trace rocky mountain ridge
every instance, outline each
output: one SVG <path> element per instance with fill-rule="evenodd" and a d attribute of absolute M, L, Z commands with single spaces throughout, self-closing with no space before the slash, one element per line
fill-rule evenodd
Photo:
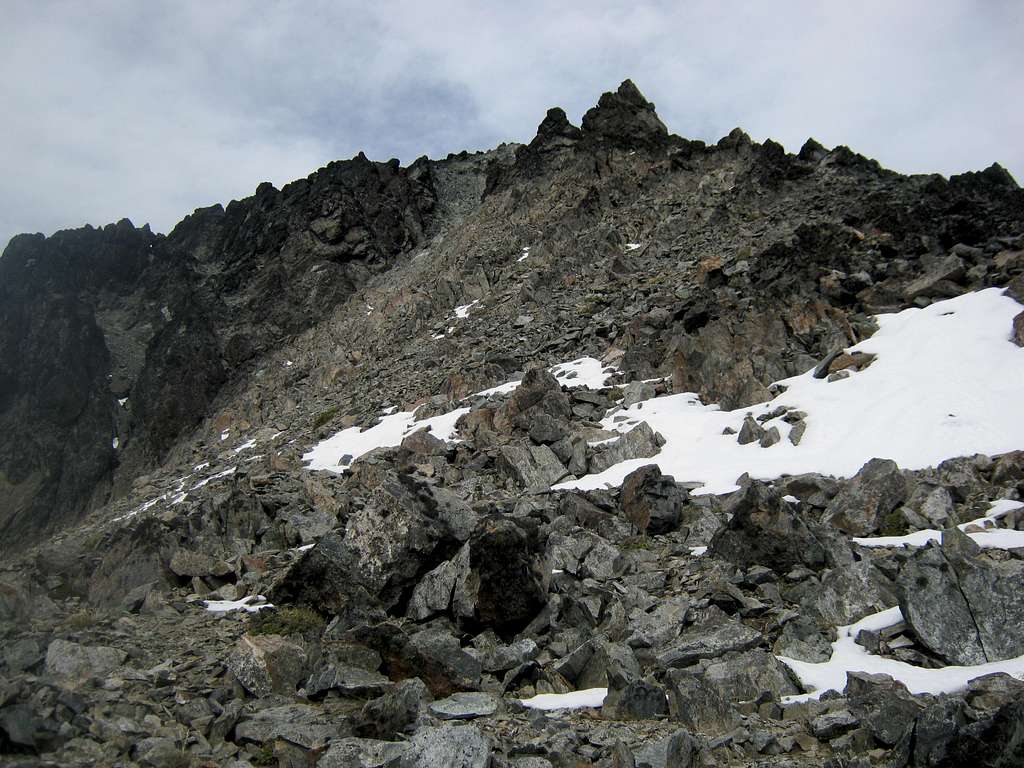
<path fill-rule="evenodd" d="M 644 403 L 687 391 L 727 409 L 752 408 L 779 393 L 774 383 L 810 370 L 835 381 L 870 370 L 870 356 L 850 349 L 876 332 L 875 316 L 991 288 L 1024 297 L 1024 194 L 1000 167 L 952 178 L 898 176 L 843 147 L 828 151 L 809 140 L 796 156 L 735 131 L 712 147 L 672 136 L 628 80 L 572 126 L 561 109 L 549 111 L 531 144 L 400 167 L 356 158 L 240 202 L 195 212 L 164 238 L 128 225 L 15 239 L 0 261 L 0 349 L 4 542 L 40 540 L 0 572 L 5 641 L 0 698 L 0 751 L 63 764 L 502 765 L 957 765 L 967 754 L 991 754 L 989 765 L 1014 764 L 1020 684 L 1005 674 L 978 678 L 954 695 L 921 693 L 854 669 L 844 691 L 801 702 L 800 664 L 826 664 L 846 628 L 898 606 L 902 620 L 855 634 L 863 654 L 928 670 L 1007 661 L 1024 653 L 1007 640 L 1023 619 L 1014 600 L 1020 549 L 979 547 L 972 527 L 1016 533 L 1016 502 L 1024 473 L 1019 454 L 954 458 L 932 469 L 904 470 L 879 455 L 850 480 L 816 474 L 739 482 L 734 493 L 700 494 L 700 477 L 670 477 L 656 467 L 666 439 L 642 420 Z M 744 419 L 738 442 L 769 452 L 780 439 L 797 446 L 811 417 L 788 410 Z M 362 440 L 399 423 L 394 438 L 315 473 L 302 457 L 331 434 L 366 426 Z M 633 460 L 651 460 L 617 488 L 585 491 L 550 487 Z M 935 528 L 948 534 L 915 547 L 850 542 Z M 518 702 L 550 694 L 591 706 L 543 711 Z M 949 572 L 977 587 L 954 601 Z M 637 425 L 619 437 L 615 414 Z"/>

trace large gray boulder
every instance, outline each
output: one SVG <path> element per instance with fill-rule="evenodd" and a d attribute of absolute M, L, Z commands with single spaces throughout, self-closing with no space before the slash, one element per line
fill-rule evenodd
<path fill-rule="evenodd" d="M 900 607 L 907 622 L 920 642 L 951 664 L 965 665 L 985 663 L 1024 655 L 1024 634 L 1019 630 L 1024 624 L 1024 562 L 1017 560 L 998 561 L 987 557 L 974 541 L 955 527 L 943 532 L 942 544 L 933 543 L 917 551 L 901 568 L 897 580 Z"/>
<path fill-rule="evenodd" d="M 443 725 L 439 727 L 427 727 L 418 729 L 409 742 L 409 749 L 402 755 L 400 763 L 401 768 L 438 768 L 442 765 L 446 768 L 487 768 L 491 763 L 491 742 L 478 728 L 468 725 Z"/>
<path fill-rule="evenodd" d="M 632 459 L 653 457 L 658 453 L 665 441 L 663 437 L 652 429 L 646 422 L 640 422 L 633 429 L 611 442 L 596 449 L 588 464 L 588 471 L 593 474 L 599 473 L 619 463 Z"/>
<path fill-rule="evenodd" d="M 556 483 L 567 475 L 568 471 L 551 448 L 545 445 L 507 445 L 501 447 L 497 464 L 498 468 L 521 487 L 527 489 L 544 489 Z"/>
<path fill-rule="evenodd" d="M 303 646 L 280 635 L 246 635 L 239 639 L 227 662 L 227 666 L 241 685 L 254 696 L 261 697 L 274 693 L 293 696 L 300 682 L 306 679 L 309 661 L 308 654 Z"/>
<path fill-rule="evenodd" d="M 47 650 L 45 664 L 47 672 L 60 677 L 73 678 L 96 677 L 101 678 L 111 673 L 126 660 L 127 654 L 119 649 L 103 646 L 88 646 L 57 638 L 51 642 Z"/>
<path fill-rule="evenodd" d="M 759 565 L 769 568 L 784 575 L 798 565 L 816 570 L 852 562 L 851 546 L 835 531 L 806 519 L 784 500 L 778 491 L 758 481 L 753 481 L 742 487 L 729 501 L 725 511 L 733 516 L 714 536 L 709 544 L 708 555 L 726 560 L 744 568 Z"/>
<path fill-rule="evenodd" d="M 686 670 L 672 670 L 668 676 L 668 695 L 670 716 L 674 720 L 682 723 L 687 729 L 709 735 L 719 735 L 729 732 L 739 725 L 739 718 L 737 713 L 710 682 L 705 680 L 702 675 Z"/>
<path fill-rule="evenodd" d="M 884 527 L 886 516 L 901 505 L 908 493 L 907 482 L 896 463 L 890 460 L 875 458 L 866 463 L 832 500 L 826 510 L 823 521 L 853 536 L 870 536 Z"/>
<path fill-rule="evenodd" d="M 668 533 L 676 529 L 679 525 L 681 509 L 688 499 L 688 492 L 674 481 L 674 477 L 663 475 L 657 465 L 652 464 L 640 468 L 627 475 L 622 484 L 621 503 L 624 516 L 641 532 L 645 532 L 655 535 Z"/>

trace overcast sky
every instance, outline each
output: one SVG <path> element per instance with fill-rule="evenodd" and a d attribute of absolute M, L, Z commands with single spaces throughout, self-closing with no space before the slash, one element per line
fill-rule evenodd
<path fill-rule="evenodd" d="M 999 162 L 1024 183 L 1024 3 L 1019 0 L 875 2 L 468 2 L 424 0 L 417 2 L 160 2 L 5 0 L 0 7 L 0 245 L 15 233 L 106 223 L 124 217 L 165 232 L 194 208 L 249 195 L 262 180 L 280 185 L 363 149 L 371 159 L 431 157 L 530 139 L 548 107 L 560 105 L 575 123 L 603 92 L 629 76 L 655 105 L 671 132 L 713 142 L 739 125 L 757 140 L 773 137 L 794 153 L 809 135 L 829 146 L 843 143 L 897 171 L 955 173 Z"/>

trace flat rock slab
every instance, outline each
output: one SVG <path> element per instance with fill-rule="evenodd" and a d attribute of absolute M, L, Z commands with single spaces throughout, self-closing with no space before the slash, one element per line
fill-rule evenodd
<path fill-rule="evenodd" d="M 488 716 L 494 713 L 497 708 L 497 699 L 488 693 L 467 692 L 454 694 L 446 698 L 432 702 L 429 706 L 430 713 L 443 720 L 465 720 Z"/>

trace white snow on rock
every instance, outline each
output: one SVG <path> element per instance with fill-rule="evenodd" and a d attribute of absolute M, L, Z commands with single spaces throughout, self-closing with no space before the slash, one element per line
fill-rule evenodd
<path fill-rule="evenodd" d="M 348 428 L 319 443 L 303 456 L 303 461 L 308 462 L 307 470 L 325 470 L 337 473 L 344 473 L 355 459 L 377 448 L 398 446 L 407 435 L 426 427 L 439 440 L 450 441 L 454 438 L 456 420 L 469 411 L 469 407 L 457 409 L 449 413 L 417 421 L 414 417 L 414 412 L 399 412 L 383 416 L 377 425 L 365 430 L 355 427 Z"/>
<path fill-rule="evenodd" d="M 119 448 L 119 437 L 115 436 L 112 440 L 112 448 L 116 450 L 117 449 Z"/>
<path fill-rule="evenodd" d="M 604 419 L 603 427 L 625 433 L 643 419 L 667 440 L 657 457 L 623 462 L 603 472 L 560 484 L 554 488 L 592 489 L 619 485 L 627 474 L 644 464 L 657 463 L 662 471 L 681 481 L 703 481 L 700 493 L 725 493 L 736 489 L 736 479 L 746 471 L 757 480 L 810 472 L 850 477 L 871 458 L 890 458 L 906 469 L 926 468 L 952 457 L 981 453 L 993 455 L 1020 448 L 1024 427 L 1024 406 L 1019 395 L 1024 383 L 1024 351 L 1009 340 L 1012 319 L 1022 307 L 996 287 L 898 313 L 878 316 L 879 330 L 870 338 L 848 349 L 878 355 L 870 367 L 835 382 L 814 378 L 812 371 L 779 382 L 788 389 L 769 402 L 733 411 L 722 411 L 715 405 L 703 405 L 694 394 L 686 393 L 647 400 Z M 722 435 L 726 426 L 738 432 L 746 414 L 760 415 L 783 405 L 806 412 L 806 431 L 798 447 L 788 442 L 789 425 L 776 418 L 765 424 L 781 431 L 782 441 L 766 449 L 755 443 L 739 445 L 735 435 Z"/>
<path fill-rule="evenodd" d="M 539 694 L 531 698 L 519 700 L 521 704 L 527 708 L 545 710 L 588 708 L 598 708 L 602 706 L 608 692 L 608 688 L 592 688 L 560 694 Z"/>
<path fill-rule="evenodd" d="M 642 247 L 642 243 L 627 243 L 624 248 L 628 251 L 633 251 L 638 249 Z"/>
<path fill-rule="evenodd" d="M 220 440 L 222 441 L 227 440 L 230 434 L 230 430 L 226 429 L 220 433 Z"/>
<path fill-rule="evenodd" d="M 218 613 L 223 613 L 232 611 L 241 610 L 251 613 L 256 613 L 262 609 L 274 607 L 272 604 L 265 602 L 266 598 L 262 595 L 248 596 L 235 601 L 223 600 L 203 600 L 204 604 L 207 611 Z"/>
<path fill-rule="evenodd" d="M 467 318 L 471 308 L 479 304 L 479 300 L 475 300 L 468 304 L 455 307 L 454 313 L 457 318 Z"/>
<path fill-rule="evenodd" d="M 997 520 L 1013 510 L 1024 507 L 1024 502 L 1002 499 L 991 503 L 990 515 L 957 525 L 982 548 L 1006 549 L 1024 547 L 1024 531 L 1020 531 L 997 527 Z M 861 546 L 872 547 L 897 547 L 912 546 L 919 547 L 933 541 L 940 542 L 942 538 L 942 532 L 934 529 L 925 529 L 901 536 L 853 537 L 853 541 Z"/>
<path fill-rule="evenodd" d="M 847 672 L 862 672 L 888 675 L 901 682 L 914 694 L 924 693 L 939 694 L 963 690 L 971 680 L 981 676 L 998 672 L 1004 672 L 1019 678 L 1024 677 L 1024 656 L 1012 659 L 971 666 L 952 666 L 935 669 L 917 667 L 907 663 L 874 655 L 854 641 L 861 630 L 880 631 L 904 621 L 898 606 L 868 616 L 851 625 L 837 627 L 837 639 L 832 645 L 833 651 L 829 661 L 817 663 L 802 661 L 782 656 L 776 657 L 790 668 L 809 692 L 783 697 L 783 703 L 792 703 L 819 698 L 826 690 L 843 691 L 847 685 Z"/>
<path fill-rule="evenodd" d="M 560 384 L 569 388 L 580 388 L 599 389 L 607 386 L 607 380 L 617 372 L 615 368 L 604 364 L 592 357 L 582 357 L 571 361 L 555 365 L 548 369 L 553 374 Z M 521 383 L 521 380 L 515 380 L 475 393 L 471 397 L 512 393 Z"/>
<path fill-rule="evenodd" d="M 252 439 L 245 442 L 233 449 L 233 452 L 237 454 L 250 449 L 256 445 L 256 439 Z"/>

